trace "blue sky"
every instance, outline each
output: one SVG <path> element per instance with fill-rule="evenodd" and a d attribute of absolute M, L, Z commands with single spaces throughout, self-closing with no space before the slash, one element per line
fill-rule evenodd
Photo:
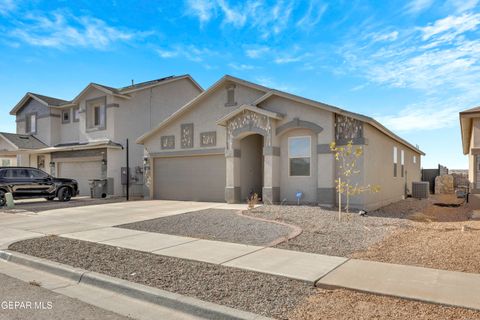
<path fill-rule="evenodd" d="M 477 0 L 347 1 L 330 2 L 313 0 L 259 0 L 237 1 L 230 0 L 126 1 L 42 1 L 0 0 L 0 131 L 14 131 L 14 118 L 7 113 L 28 91 L 70 100 L 90 82 L 120 87 L 128 85 L 133 78 L 137 83 L 170 75 L 189 73 L 206 89 L 225 73 L 374 117 L 413 144 L 417 144 L 428 154 L 423 160 L 423 167 L 433 167 L 440 163 L 451 168 L 467 168 L 467 159 L 462 155 L 458 116 L 460 110 L 480 105 L 480 5 Z"/>

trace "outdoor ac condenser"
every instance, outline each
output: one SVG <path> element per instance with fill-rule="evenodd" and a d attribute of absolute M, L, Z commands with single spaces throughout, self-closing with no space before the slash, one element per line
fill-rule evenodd
<path fill-rule="evenodd" d="M 428 198 L 429 196 L 429 182 L 423 181 L 421 182 L 412 182 L 412 197 L 414 198 L 421 199 Z"/>

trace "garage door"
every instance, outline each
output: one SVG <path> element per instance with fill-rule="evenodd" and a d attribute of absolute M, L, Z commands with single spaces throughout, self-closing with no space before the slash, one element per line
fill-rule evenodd
<path fill-rule="evenodd" d="M 211 156 L 183 157 L 161 158 L 155 159 L 154 176 L 154 195 L 156 199 L 181 200 L 204 201 L 217 201 L 221 202 L 225 201 L 226 167 L 225 155 L 215 155 Z"/>
<path fill-rule="evenodd" d="M 101 161 L 87 161 L 85 162 L 62 162 L 58 163 L 57 172 L 57 176 L 63 178 L 69 178 L 77 180 L 79 185 L 80 195 L 90 195 L 89 179 L 101 179 Z"/>

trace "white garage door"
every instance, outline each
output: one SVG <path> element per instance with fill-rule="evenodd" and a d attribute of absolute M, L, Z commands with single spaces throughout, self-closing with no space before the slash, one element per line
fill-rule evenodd
<path fill-rule="evenodd" d="M 155 159 L 154 176 L 154 197 L 157 199 L 180 200 L 203 201 L 212 201 L 225 202 L 226 162 L 224 155 L 213 155 L 211 156 L 179 157 L 165 158 L 159 158 Z"/>
<path fill-rule="evenodd" d="M 101 179 L 101 161 L 87 161 L 85 162 L 62 162 L 58 163 L 57 172 L 57 176 L 63 178 L 69 178 L 77 180 L 79 185 L 80 195 L 90 195 L 90 190 L 89 179 Z"/>

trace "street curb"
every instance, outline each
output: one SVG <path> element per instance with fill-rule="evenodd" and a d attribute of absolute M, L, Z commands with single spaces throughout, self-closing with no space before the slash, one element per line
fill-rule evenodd
<path fill-rule="evenodd" d="M 208 302 L 140 284 L 77 268 L 51 261 L 14 252 L 7 250 L 0 250 L 0 260 L 11 262 L 33 268 L 62 277 L 76 281 L 79 284 L 89 285 L 130 297 L 142 301 L 155 304 L 195 316 L 200 318 L 209 319 L 254 320 L 266 320 L 271 319 L 256 314 Z"/>

